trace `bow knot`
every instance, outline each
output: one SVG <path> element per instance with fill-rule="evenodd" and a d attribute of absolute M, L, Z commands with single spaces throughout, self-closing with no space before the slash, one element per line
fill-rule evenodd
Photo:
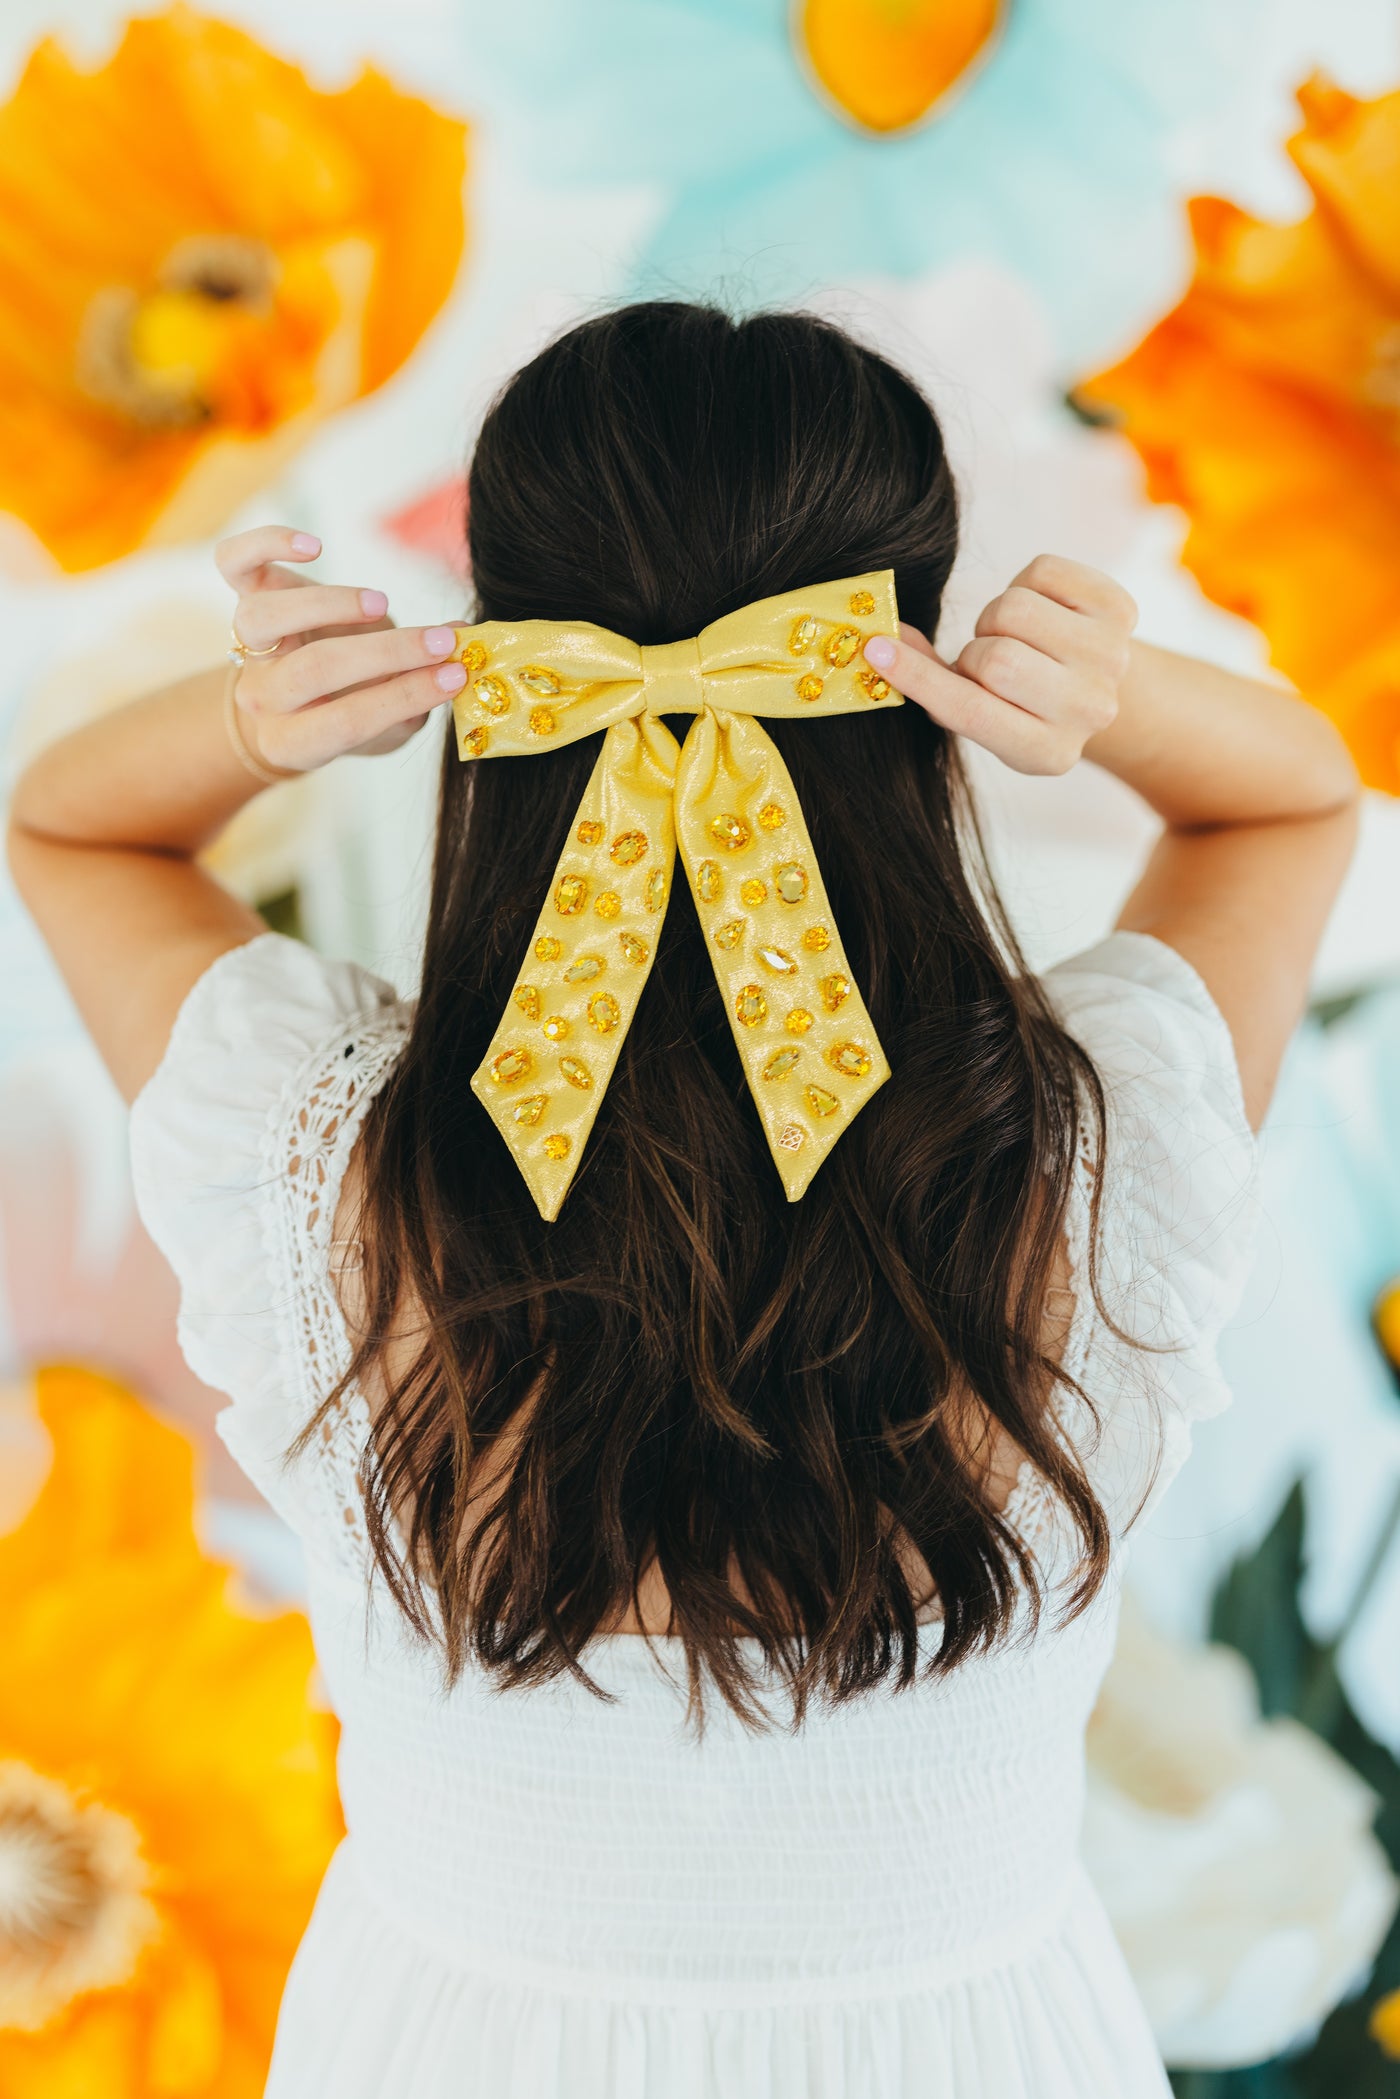
<path fill-rule="evenodd" d="M 755 602 L 677 642 L 643 647 L 590 623 L 488 623 L 458 630 L 457 653 L 471 679 L 453 705 L 461 758 L 529 755 L 605 729 L 604 743 L 546 897 L 507 1010 L 471 1083 L 508 1145 L 544 1218 L 558 1216 L 656 954 L 679 850 L 751 1092 L 789 1200 L 797 1200 L 840 1135 L 890 1072 L 845 958 L 797 795 L 781 756 L 757 718 L 829 715 L 903 704 L 860 652 L 871 633 L 898 631 L 893 576 L 885 570 Z M 681 746 L 658 717 L 686 713 L 697 716 Z"/>
<path fill-rule="evenodd" d="M 645 709 L 651 715 L 701 713 L 705 705 L 699 636 L 666 644 L 643 646 L 640 650 Z"/>

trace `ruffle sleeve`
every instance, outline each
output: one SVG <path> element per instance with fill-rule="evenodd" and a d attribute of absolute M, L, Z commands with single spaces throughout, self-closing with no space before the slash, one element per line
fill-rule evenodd
<path fill-rule="evenodd" d="M 231 1399 L 216 1425 L 231 1452 L 281 1514 L 303 1532 L 308 1521 L 304 1485 L 285 1463 L 286 1449 L 339 1375 L 347 1344 L 328 1286 L 331 1232 L 340 1181 L 365 1109 L 402 1044 L 411 1016 L 391 986 L 350 962 L 326 960 L 299 942 L 270 933 L 220 955 L 191 989 L 177 1017 L 163 1060 L 132 1106 L 129 1141 L 138 1214 L 175 1273 L 180 1289 L 179 1342 L 195 1374 Z"/>
<path fill-rule="evenodd" d="M 1148 935 L 1121 931 L 1047 973 L 1044 983 L 1062 1023 L 1088 1053 L 1102 1082 L 1106 1116 L 1104 1154 L 1086 1162 L 1099 1187 L 1097 1297 L 1084 1383 L 1101 1419 L 1091 1470 L 1113 1517 L 1125 1524 L 1156 1500 L 1189 1454 L 1191 1424 L 1228 1405 L 1230 1393 L 1215 1355 L 1219 1333 L 1238 1305 L 1250 1267 L 1256 1219 L 1256 1140 L 1246 1118 L 1237 1061 L 1228 1027 L 1198 973 L 1174 949 Z M 1090 1278 L 1080 1270 L 1075 1289 L 1090 1292 Z"/>

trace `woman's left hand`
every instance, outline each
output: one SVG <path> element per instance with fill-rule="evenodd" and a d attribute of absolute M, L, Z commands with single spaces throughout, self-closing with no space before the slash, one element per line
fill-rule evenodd
<path fill-rule="evenodd" d="M 243 732 L 256 754 L 272 767 L 308 772 L 348 753 L 372 755 L 396 749 L 416 732 L 428 714 L 463 688 L 468 674 L 459 662 L 444 661 L 457 646 L 452 627 L 397 629 L 388 619 L 384 593 L 313 582 L 278 564 L 314 561 L 322 551 L 319 539 L 281 527 L 260 527 L 230 537 L 217 545 L 215 557 L 221 574 L 237 594 L 232 631 L 251 653 L 239 670 L 234 697 L 244 716 Z"/>
<path fill-rule="evenodd" d="M 982 745 L 1012 769 L 1025 774 L 1064 774 L 1081 758 L 1086 742 L 1114 722 L 1121 684 L 1129 667 L 1129 645 L 1138 610 L 1131 596 L 1108 575 L 1062 556 L 1040 555 L 980 613 L 974 636 L 949 666 L 916 629 L 902 624 L 900 642 L 877 636 L 865 645 L 865 658 L 900 691 L 945 728 Z"/>

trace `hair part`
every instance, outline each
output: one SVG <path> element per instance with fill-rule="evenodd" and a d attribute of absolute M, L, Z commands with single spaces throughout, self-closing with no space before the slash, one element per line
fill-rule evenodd
<path fill-rule="evenodd" d="M 928 1670 L 946 1671 L 1011 1635 L 1020 1599 L 1042 1607 L 1042 1572 L 989 1493 L 975 1423 L 1026 1455 L 1067 1514 L 1082 1549 L 1067 1612 L 1087 1604 L 1108 1567 L 1108 1524 L 1081 1465 L 1053 1428 L 1054 1400 L 1074 1380 L 1045 1345 L 1046 1320 L 1082 1124 L 1104 1122 L 1099 1079 L 1024 966 L 984 870 L 956 746 L 919 708 L 770 725 L 800 796 L 844 947 L 893 1071 L 793 1206 L 771 1166 L 688 890 L 676 883 L 651 976 L 560 1219 L 547 1225 L 469 1084 L 506 1004 L 600 741 L 467 767 L 445 743 L 422 992 L 404 1051 L 367 1117 L 361 1147 L 365 1322 L 340 1392 L 378 1370 L 386 1385 L 365 1470 L 373 1558 L 410 1623 L 441 1647 L 449 1680 L 473 1661 L 504 1688 L 587 1674 L 587 1647 L 635 1606 L 648 1569 L 664 1582 L 696 1712 L 711 1689 L 751 1724 L 765 1720 L 760 1684 L 775 1671 L 794 1711 L 921 1674 L 919 1566 L 938 1598 Z M 903 617 L 932 637 L 957 545 L 956 494 L 935 414 L 904 374 L 827 322 L 782 312 L 735 320 L 710 306 L 637 304 L 573 328 L 513 377 L 488 413 L 471 464 L 469 537 L 478 618 L 591 620 L 647 645 L 680 639 L 752 600 L 852 574 L 892 567 Z M 408 1371 L 383 1378 L 407 1305 L 418 1318 Z"/>

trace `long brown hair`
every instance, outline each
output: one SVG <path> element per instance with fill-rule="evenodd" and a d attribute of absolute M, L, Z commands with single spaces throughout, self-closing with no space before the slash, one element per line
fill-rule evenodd
<path fill-rule="evenodd" d="M 990 925 L 964 862 L 977 854 L 957 748 L 918 708 L 869 715 L 770 725 L 799 792 L 845 947 L 894 1073 L 791 1207 L 768 1157 L 685 884 L 677 882 L 655 966 L 561 1218 L 545 1225 L 469 1084 L 506 1003 L 566 830 L 598 753 L 596 737 L 547 755 L 463 767 L 446 741 L 421 998 L 404 1051 L 367 1120 L 362 1151 L 366 1323 L 346 1383 L 378 1368 L 387 1388 L 364 1481 L 373 1552 L 403 1612 L 442 1648 L 449 1680 L 472 1658 L 506 1688 L 587 1672 L 587 1643 L 624 1617 L 649 1566 L 663 1578 L 695 1702 L 709 1685 L 752 1721 L 759 1675 L 776 1670 L 800 1717 L 811 1695 L 839 1699 L 920 1673 L 919 1602 L 906 1547 L 925 1563 L 940 1613 L 927 1665 L 945 1671 L 1009 1634 L 1020 1595 L 1039 1607 L 1042 1577 L 969 1455 L 967 1400 L 1038 1467 L 1083 1542 L 1074 1610 L 1095 1592 L 1108 1560 L 1104 1512 L 1048 1417 L 1062 1372 L 1043 1338 L 1081 1120 L 1103 1116 L 1093 1067 L 1057 1023 L 993 902 Z M 956 546 L 956 496 L 935 414 L 903 374 L 832 326 L 790 313 L 736 320 L 707 306 L 649 302 L 586 322 L 549 346 L 509 383 L 486 418 L 470 469 L 470 552 L 479 619 L 590 619 L 648 645 L 678 639 L 755 598 L 864 571 L 893 567 L 902 615 L 932 636 Z M 422 1308 L 411 1367 L 386 1379 L 382 1357 L 408 1303 Z M 510 1460 L 483 1496 L 481 1466 L 508 1448 Z"/>

